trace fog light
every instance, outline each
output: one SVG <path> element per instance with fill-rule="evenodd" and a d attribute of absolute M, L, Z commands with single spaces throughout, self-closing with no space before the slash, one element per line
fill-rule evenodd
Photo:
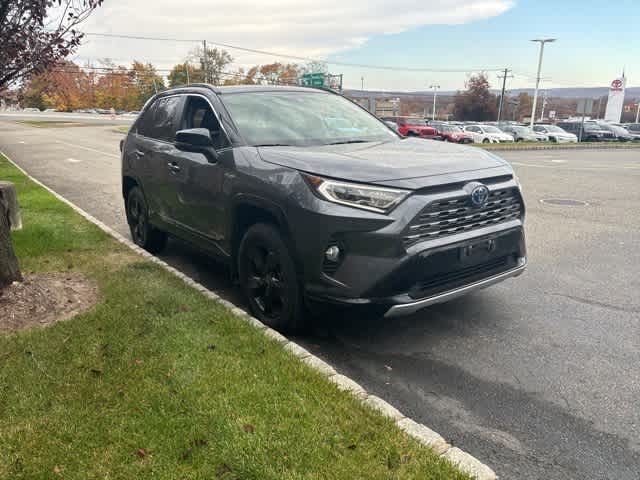
<path fill-rule="evenodd" d="M 325 258 L 329 261 L 334 262 L 338 262 L 340 258 L 340 254 L 341 252 L 339 247 L 334 245 L 328 248 L 325 252 Z"/>

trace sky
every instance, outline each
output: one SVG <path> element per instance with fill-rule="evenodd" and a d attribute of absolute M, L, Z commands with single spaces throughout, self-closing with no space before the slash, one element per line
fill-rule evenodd
<path fill-rule="evenodd" d="M 169 38 L 173 41 L 119 39 L 87 35 L 82 46 L 73 58 L 80 63 L 91 62 L 97 66 L 100 59 L 109 58 L 119 64 L 130 64 L 134 59 L 152 63 L 163 70 L 182 62 L 202 38 L 214 46 L 218 43 L 278 53 L 267 55 L 226 48 L 234 58 L 234 68 L 279 61 L 305 63 L 283 56 L 288 55 L 326 60 L 331 73 L 343 73 L 345 88 L 359 88 L 402 91 L 427 90 L 432 85 L 439 85 L 442 90 L 462 89 L 469 75 L 485 70 L 494 89 L 500 86 L 497 69 L 510 68 L 514 77 L 508 79 L 507 88 L 534 87 L 539 47 L 529 39 L 551 37 L 558 41 L 545 46 L 541 88 L 606 86 L 625 69 L 629 85 L 640 85 L 640 39 L 636 34 L 640 8 L 639 0 L 619 0 L 615 3 L 596 0 L 348 0 L 252 0 L 105 0 L 103 6 L 82 26 L 85 32 Z"/>

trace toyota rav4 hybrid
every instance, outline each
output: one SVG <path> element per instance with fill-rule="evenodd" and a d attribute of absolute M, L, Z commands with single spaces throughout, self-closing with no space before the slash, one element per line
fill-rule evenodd
<path fill-rule="evenodd" d="M 293 87 L 220 87 L 193 85 L 162 92 L 149 101 L 122 143 L 122 190 L 132 237 L 135 243 L 151 252 L 161 251 L 169 234 L 192 243 L 226 263 L 242 290 L 253 314 L 268 325 L 285 330 L 301 329 L 308 318 L 305 308 L 327 305 L 362 308 L 389 317 L 408 314 L 428 305 L 448 300 L 523 273 L 526 262 L 523 199 L 517 178 L 508 163 L 485 150 L 400 136 L 368 112 L 343 97 L 327 91 Z"/>

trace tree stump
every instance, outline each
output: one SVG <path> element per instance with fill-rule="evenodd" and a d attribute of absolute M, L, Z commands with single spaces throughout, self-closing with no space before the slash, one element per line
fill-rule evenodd
<path fill-rule="evenodd" d="M 17 197 L 15 186 L 9 182 L 0 181 L 0 290 L 15 281 L 22 281 L 22 277 L 17 259 L 14 252 L 11 240 L 10 231 L 20 229 L 22 226 L 21 217 L 17 201 Z"/>

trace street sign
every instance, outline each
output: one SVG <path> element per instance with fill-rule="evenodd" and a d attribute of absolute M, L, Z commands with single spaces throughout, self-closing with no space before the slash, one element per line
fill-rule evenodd
<path fill-rule="evenodd" d="M 310 73 L 302 75 L 301 80 L 303 86 L 321 88 L 325 86 L 325 73 Z"/>
<path fill-rule="evenodd" d="M 549 119 L 555 119 L 556 115 L 556 111 L 552 110 L 550 111 L 549 112 Z"/>

